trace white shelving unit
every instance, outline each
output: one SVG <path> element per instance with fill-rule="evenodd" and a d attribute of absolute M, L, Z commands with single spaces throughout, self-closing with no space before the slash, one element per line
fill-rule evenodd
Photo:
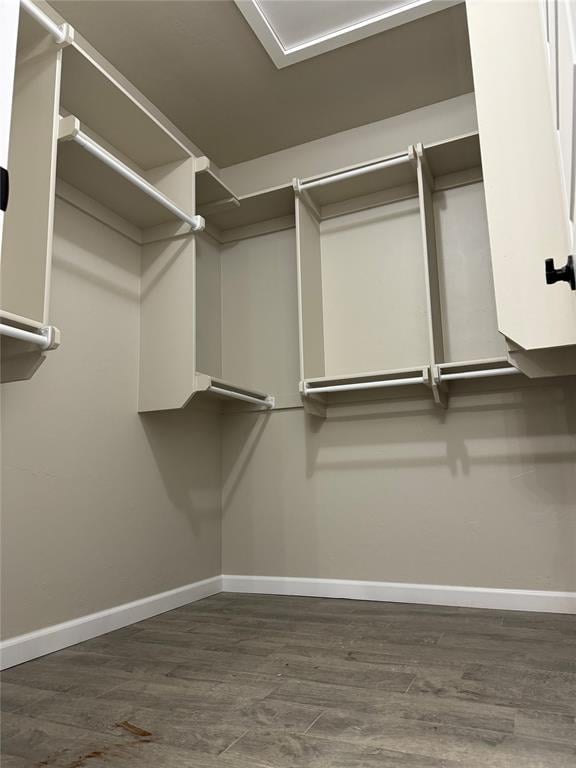
<path fill-rule="evenodd" d="M 300 389 L 306 409 L 322 417 L 327 405 L 355 400 L 431 395 L 439 406 L 446 407 L 453 380 L 496 378 L 518 372 L 508 360 L 505 339 L 498 333 L 478 134 L 470 134 L 434 144 L 409 146 L 407 152 L 319 177 L 296 181 L 300 313 L 301 373 Z"/>
<path fill-rule="evenodd" d="M 529 121 L 532 100 L 547 105 L 546 52 L 516 45 L 527 75 L 518 80 L 516 58 L 506 44 L 505 29 L 537 34 L 541 18 L 531 9 L 488 10 L 475 3 L 469 19 L 482 142 L 477 132 L 429 144 L 415 144 L 398 153 L 245 195 L 235 195 L 206 156 L 196 157 L 189 141 L 113 67 L 69 26 L 57 23 L 26 0 L 19 31 L 10 153 L 11 199 L 4 225 L 0 326 L 8 326 L 6 347 L 31 343 L 36 348 L 17 376 L 31 375 L 46 348 L 55 196 L 62 197 L 141 246 L 139 411 L 182 409 L 196 396 L 234 402 L 238 408 L 304 407 L 320 416 L 331 403 L 428 395 L 442 408 L 461 380 L 516 386 L 524 381 L 517 368 L 534 377 L 576 373 L 573 296 L 544 287 L 544 259 L 567 257 L 557 139 L 542 107 L 535 122 Z M 512 281 L 521 273 L 524 291 L 518 295 Z M 542 143 L 542 151 L 530 156 L 525 147 Z M 515 140 L 518 124 L 525 129 L 520 142 Z M 539 319 L 525 312 L 538 306 Z"/>
<path fill-rule="evenodd" d="M 265 391 L 274 395 L 274 408 L 300 406 L 298 390 L 296 288 L 294 222 L 294 195 L 291 184 L 236 198 L 237 203 L 226 201 L 209 209 L 201 208 L 206 217 L 206 232 L 196 239 L 196 368 L 214 379 L 233 382 L 248 391 Z"/>

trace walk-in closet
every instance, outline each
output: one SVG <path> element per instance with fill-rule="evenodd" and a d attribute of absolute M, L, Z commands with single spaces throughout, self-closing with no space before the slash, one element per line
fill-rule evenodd
<path fill-rule="evenodd" d="M 1 488 L 0 763 L 7 768 L 573 768 L 576 751 L 576 6 L 568 0 L 0 0 L 0 270 Z"/>

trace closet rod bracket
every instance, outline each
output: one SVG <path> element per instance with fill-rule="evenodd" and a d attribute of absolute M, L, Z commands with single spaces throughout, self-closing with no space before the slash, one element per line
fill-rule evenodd
<path fill-rule="evenodd" d="M 60 331 L 57 327 L 53 326 L 42 326 L 39 331 L 40 335 L 44 337 L 46 341 L 46 345 L 44 347 L 45 351 L 53 350 L 59 347 L 61 340 L 61 335 Z"/>
<path fill-rule="evenodd" d="M 65 47 L 74 43 L 75 41 L 75 29 L 69 23 L 64 23 L 61 27 L 62 32 L 60 39 L 55 42 L 61 47 Z"/>

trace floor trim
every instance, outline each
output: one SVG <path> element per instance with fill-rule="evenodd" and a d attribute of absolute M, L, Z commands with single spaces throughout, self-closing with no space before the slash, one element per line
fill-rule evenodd
<path fill-rule="evenodd" d="M 479 608 L 576 614 L 576 592 L 563 592 L 504 589 L 351 580 L 231 575 L 223 575 L 214 577 L 56 625 L 5 640 L 0 643 L 0 670 L 11 667 L 129 625 L 221 592 L 305 596 Z"/>
<path fill-rule="evenodd" d="M 171 590 L 62 623 L 8 639 L 0 643 L 0 668 L 5 669 L 129 625 L 221 592 L 222 588 L 222 576 L 217 576 Z"/>
<path fill-rule="evenodd" d="M 230 575 L 222 575 L 223 592 L 232 592 L 336 598 L 438 605 L 462 607 L 576 614 L 576 592 L 562 592 L 453 586 L 352 580 Z"/>

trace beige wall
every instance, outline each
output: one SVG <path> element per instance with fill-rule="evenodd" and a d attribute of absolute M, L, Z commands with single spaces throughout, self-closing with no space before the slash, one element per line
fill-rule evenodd
<path fill-rule="evenodd" d="M 223 571 L 228 574 L 380 580 L 396 582 L 553 590 L 576 590 L 576 396 L 573 385 L 532 387 L 506 393 L 456 396 L 444 418 L 425 402 L 398 400 L 379 407 L 365 405 L 353 415 L 335 414 L 324 422 L 300 411 L 279 411 L 267 417 L 240 415 L 227 418 L 223 447 Z"/>
<path fill-rule="evenodd" d="M 323 577 L 556 590 L 576 590 L 576 397 L 572 383 L 479 395 L 466 390 L 453 398 L 449 412 L 442 416 L 427 403 L 404 399 L 333 412 L 326 422 L 305 416 L 300 408 L 260 416 L 241 414 L 225 416 L 221 443 L 219 416 L 190 410 L 139 417 L 136 412 L 138 329 L 139 249 L 126 239 L 61 201 L 57 206 L 52 321 L 62 329 L 63 342 L 29 381 L 3 386 L 3 637 L 11 637 L 221 573 Z M 291 168 L 302 176 L 373 156 L 378 131 L 367 128 L 292 150 L 236 168 L 244 191 L 259 179 L 274 183 L 290 178 Z M 434 140 L 475 128 L 473 103 L 464 97 L 445 111 L 411 113 L 417 124 L 404 115 L 381 136 L 384 153 L 394 150 L 400 124 L 410 140 Z M 296 371 L 297 350 L 293 343 L 283 343 L 283 365 Z"/>
<path fill-rule="evenodd" d="M 3 637 L 10 637 L 220 574 L 220 433 L 218 415 L 191 411 L 139 416 L 136 411 L 139 320 L 138 305 L 140 249 L 121 236 L 63 202 L 57 204 L 51 321 L 62 329 L 62 347 L 51 354 L 30 381 L 3 385 L 3 506 L 2 535 Z"/>
<path fill-rule="evenodd" d="M 477 124 L 474 93 L 464 95 L 357 128 L 338 133 L 249 161 L 224 168 L 221 172 L 222 179 L 239 195 L 249 194 L 256 191 L 279 185 L 290 184 L 294 177 L 305 177 L 323 173 L 372 159 L 404 151 L 410 143 L 422 142 L 431 143 L 477 130 Z"/>
<path fill-rule="evenodd" d="M 301 410 L 288 410 L 263 417 L 236 414 L 225 421 L 223 447 L 223 573 L 374 580 L 488 587 L 565 590 L 576 590 L 576 397 L 573 380 L 562 386 L 538 385 L 518 390 L 511 381 L 500 392 L 486 393 L 489 384 L 461 387 L 444 416 L 428 403 L 399 398 L 379 407 L 367 404 L 347 411 L 331 409 L 327 421 L 305 416 Z M 414 141 L 434 142 L 476 129 L 473 94 L 226 169 L 223 178 L 240 192 L 287 181 L 296 175 L 307 176 L 399 150 Z M 480 240 L 464 247 L 476 260 L 483 256 Z M 487 303 L 479 327 L 490 321 Z M 458 254 L 462 253 L 462 237 L 455 236 Z"/>

